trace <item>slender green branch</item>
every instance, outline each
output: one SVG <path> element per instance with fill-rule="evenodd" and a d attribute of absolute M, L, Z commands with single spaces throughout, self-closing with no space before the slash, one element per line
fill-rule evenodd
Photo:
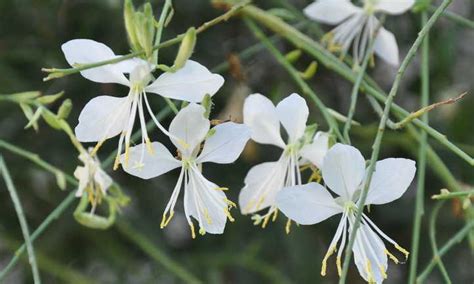
<path fill-rule="evenodd" d="M 375 35 L 377 35 L 379 30 L 382 26 L 385 20 L 384 16 L 379 22 L 374 32 L 370 37 L 369 45 L 364 58 L 362 64 L 358 70 L 357 77 L 353 86 L 351 94 L 351 100 L 346 122 L 344 126 L 343 133 L 346 141 L 351 142 L 350 138 L 349 133 L 352 123 L 353 118 L 356 108 L 357 102 L 360 86 L 364 78 L 368 64 L 373 55 L 373 51 L 375 44 Z"/>
<path fill-rule="evenodd" d="M 358 228 L 359 228 L 364 206 L 366 201 L 371 180 L 374 172 L 377 159 L 379 155 L 383 136 L 393 100 L 397 94 L 401 80 L 409 64 L 414 57 L 426 34 L 441 15 L 441 14 L 451 2 L 453 0 L 444 0 L 437 10 L 423 27 L 412 46 L 409 50 L 400 67 L 387 99 L 385 103 L 384 113 L 380 121 L 377 134 L 372 145 L 372 152 L 366 178 L 363 187 L 358 203 L 358 208 L 353 227 L 351 229 L 349 241 L 345 253 L 345 257 L 339 284 L 345 283 L 350 262 L 352 255 L 352 250 L 355 240 Z"/>
<path fill-rule="evenodd" d="M 186 283 L 203 283 L 194 275 L 188 271 L 183 268 L 179 263 L 175 261 L 170 258 L 164 253 L 150 240 L 147 237 L 133 229 L 130 224 L 129 224 L 124 221 L 116 222 L 116 227 L 119 232 L 126 237 L 135 244 L 142 249 L 142 251 L 148 255 L 156 261 L 162 265 L 168 270 L 172 272 L 183 281 Z"/>
<path fill-rule="evenodd" d="M 41 281 L 36 260 L 36 258 L 26 219 L 24 215 L 23 209 L 15 187 L 12 180 L 9 172 L 4 160 L 0 154 L 0 169 L 13 203 L 20 225 L 21 229 L 25 242 L 28 253 L 28 259 L 31 266 L 34 282 L 36 284 L 40 284 Z"/>
<path fill-rule="evenodd" d="M 467 28 L 472 29 L 474 29 L 474 21 L 467 19 L 453 12 L 447 10 L 443 12 L 443 16 L 455 23 Z M 434 12 L 436 10 L 436 6 L 429 6 L 428 9 L 430 12 Z"/>
<path fill-rule="evenodd" d="M 413 227 L 412 238 L 411 259 L 409 271 L 409 283 L 414 284 L 416 278 L 418 258 L 420 235 L 422 218 L 424 214 L 424 198 L 426 171 L 426 163 L 427 155 L 426 151 L 427 145 L 427 133 L 422 130 L 420 136 L 420 141 L 418 153 L 418 161 L 417 166 L 418 170 L 417 181 L 417 187 Z M 429 33 L 427 32 L 422 44 L 421 75 L 421 107 L 426 107 L 429 103 Z M 428 20 L 427 12 L 422 12 L 421 17 L 421 26 L 425 26 Z M 422 121 L 428 124 L 428 115 L 427 113 L 422 116 Z"/>
<path fill-rule="evenodd" d="M 165 22 L 168 16 L 170 9 L 172 9 L 172 0 L 166 0 L 163 6 L 162 11 L 160 15 L 160 17 L 158 21 L 158 26 L 154 44 L 154 46 L 158 46 L 160 44 L 163 30 L 165 25 Z M 154 57 L 154 61 L 157 65 L 159 62 L 159 48 L 158 48 L 154 50 L 153 59 Z"/>
<path fill-rule="evenodd" d="M 321 46 L 320 44 L 278 18 L 252 5 L 248 5 L 242 9 L 242 14 L 248 16 L 257 21 L 271 30 L 285 38 L 297 47 L 303 50 L 315 58 L 322 64 L 329 69 L 334 71 L 339 74 L 344 78 L 354 83 L 357 75 L 346 65 L 331 53 Z M 474 167 L 474 158 L 471 157 L 447 139 L 447 137 L 420 120 L 415 118 L 411 123 L 424 130 L 432 137 L 438 141 L 447 148 Z M 373 81 L 367 77 L 361 85 L 361 90 L 380 101 L 385 102 L 388 98 Z M 411 114 L 396 104 L 391 104 L 391 112 L 401 115 L 403 119 Z"/>
<path fill-rule="evenodd" d="M 116 63 L 129 59 L 141 56 L 145 54 L 145 51 L 140 51 L 117 57 L 113 59 L 87 64 L 82 64 L 79 66 L 71 68 L 60 69 L 58 68 L 43 68 L 42 71 L 50 74 L 42 80 L 47 81 L 49 80 L 63 77 L 93 68 Z M 223 14 L 207 22 L 206 22 L 196 29 L 197 34 L 201 33 L 213 26 L 221 22 L 226 21 L 238 13 L 242 8 L 248 4 L 248 2 L 244 2 L 234 6 L 229 10 Z M 182 41 L 186 33 L 182 33 L 172 39 L 163 42 L 158 45 L 153 46 L 152 50 L 156 50 L 174 45 Z"/>
<path fill-rule="evenodd" d="M 474 221 L 471 221 L 465 225 L 465 226 L 446 242 L 444 246 L 440 249 L 438 255 L 433 257 L 426 267 L 418 277 L 416 283 L 423 283 L 429 275 L 438 262 L 441 257 L 445 254 L 456 244 L 462 241 L 467 234 L 474 228 Z"/>
<path fill-rule="evenodd" d="M 445 202 L 441 201 L 443 202 L 438 202 L 433 209 L 430 219 L 430 224 L 429 231 L 430 241 L 434 258 L 435 259 L 437 260 L 437 263 L 441 273 L 445 281 L 445 283 L 451 284 L 452 283 L 449 277 L 448 273 L 440 256 L 439 255 L 438 247 L 436 239 L 436 223 L 439 212 Z"/>
<path fill-rule="evenodd" d="M 454 192 L 450 192 L 445 189 L 443 189 L 440 194 L 434 195 L 433 194 L 432 199 L 439 200 L 451 199 L 456 198 L 469 198 L 473 196 L 474 196 L 474 190 L 464 191 Z"/>
<path fill-rule="evenodd" d="M 259 39 L 269 51 L 276 59 L 287 71 L 293 79 L 302 90 L 303 94 L 310 97 L 321 112 L 323 116 L 330 128 L 334 131 L 336 135 L 341 141 L 345 141 L 334 118 L 329 113 L 327 108 L 317 95 L 309 86 L 304 80 L 301 76 L 299 72 L 289 63 L 285 57 L 269 40 L 250 18 L 243 18 L 248 28 L 253 32 L 257 39 Z"/>

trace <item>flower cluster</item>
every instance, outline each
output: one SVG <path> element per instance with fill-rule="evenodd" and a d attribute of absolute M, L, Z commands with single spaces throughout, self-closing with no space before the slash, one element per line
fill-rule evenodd
<path fill-rule="evenodd" d="M 228 188 L 217 185 L 206 178 L 203 172 L 205 163 L 229 164 L 235 162 L 250 139 L 257 143 L 277 146 L 281 153 L 278 160 L 254 165 L 246 175 L 238 202 L 242 215 L 252 214 L 256 225 L 266 226 L 270 220 L 275 221 L 280 210 L 288 218 L 286 229 L 288 234 L 292 222 L 303 225 L 316 224 L 336 214 L 343 214 L 322 263 L 321 275 L 326 275 L 327 259 L 336 252 L 336 266 L 340 275 L 342 253 L 356 221 L 356 214 L 367 205 L 385 204 L 401 197 L 413 180 L 416 170 L 415 163 L 411 160 L 390 158 L 378 162 L 369 184 L 365 160 L 359 151 L 352 146 L 335 143 L 331 132 L 317 131 L 317 124 L 308 124 L 309 108 L 304 99 L 294 92 L 276 105 L 262 94 L 251 94 L 246 98 L 243 109 L 243 124 L 230 121 L 213 123 L 209 116 L 211 103 L 204 103 L 217 93 L 224 83 L 223 76 L 211 73 L 205 66 L 189 59 L 173 67 L 161 68 L 156 61 L 134 58 L 81 70 L 82 77 L 98 83 L 117 83 L 129 88 L 128 94 L 122 97 L 98 96 L 89 101 L 81 111 L 75 133 L 79 142 L 96 142 L 96 147 L 78 157 L 85 165 L 76 169 L 75 175 L 79 182 L 77 196 L 89 199 L 93 212 L 114 182 L 101 167 L 96 154 L 102 144 L 109 139 L 119 135 L 114 170 L 121 166 L 126 173 L 147 180 L 179 168 L 177 180 L 164 211 L 160 227 L 165 228 L 172 219 L 181 191 L 184 196 L 184 213 L 193 238 L 198 234 L 223 234 L 227 221 L 234 221 L 229 209 L 238 206 L 228 199 L 225 192 Z M 305 8 L 305 13 L 311 18 L 324 23 L 341 24 L 327 35 L 331 49 L 337 49 L 344 55 L 354 40 L 354 58 L 356 63 L 365 56 L 366 48 L 379 23 L 374 14 L 378 12 L 400 14 L 412 6 L 414 1 L 365 0 L 363 8 L 356 7 L 348 0 L 319 0 Z M 353 248 L 355 264 L 365 281 L 380 283 L 387 277 L 387 264 L 389 258 L 398 263 L 398 258 L 385 247 L 384 240 L 408 257 L 408 252 L 387 236 L 363 213 Z M 74 67 L 118 58 L 108 46 L 92 40 L 76 39 L 65 43 L 62 47 L 67 62 Z M 156 118 L 148 98 L 149 93 L 184 102 L 167 129 Z M 375 52 L 390 64 L 398 65 L 398 50 L 394 35 L 381 27 L 375 37 Z M 166 135 L 174 146 L 175 156 L 164 144 L 150 139 L 146 122 L 149 115 L 157 128 Z M 137 119 L 141 132 L 141 142 L 134 146 L 131 137 Z M 360 204 L 361 191 L 365 188 L 369 189 L 365 204 Z M 158 69 L 166 71 L 155 78 Z M 310 170 L 308 180 L 305 174 L 306 169 Z"/>

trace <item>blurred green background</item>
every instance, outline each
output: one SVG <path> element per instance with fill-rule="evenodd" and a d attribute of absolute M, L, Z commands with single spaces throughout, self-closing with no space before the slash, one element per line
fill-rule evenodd
<path fill-rule="evenodd" d="M 314 226 L 294 226 L 289 236 L 284 233 L 285 218 L 281 218 L 264 229 L 253 226 L 249 216 L 243 216 L 234 209 L 235 223 L 229 223 L 223 235 L 204 235 L 192 240 L 179 201 L 177 214 L 165 230 L 159 228 L 163 210 L 168 201 L 177 176 L 177 171 L 146 182 L 117 171 L 107 170 L 132 200 L 119 219 L 147 238 L 164 254 L 206 283 L 336 283 L 335 257 L 329 260 L 328 277 L 322 278 L 319 273 L 321 261 L 336 229 L 338 217 Z M 126 95 L 127 90 L 122 86 L 93 83 L 77 75 L 43 83 L 41 67 L 67 67 L 60 48 L 62 43 L 75 38 L 88 38 L 107 44 L 118 54 L 128 53 L 128 47 L 122 19 L 122 1 L 66 0 L 62 1 L 30 0 L 0 0 L 0 93 L 6 94 L 29 90 L 40 90 L 48 95 L 63 90 L 75 106 L 68 120 L 74 127 L 80 111 L 87 101 L 99 94 Z M 100 231 L 85 228 L 74 221 L 71 207 L 34 243 L 44 283 L 183 283 L 179 278 L 140 249 L 123 227 Z M 474 32 L 442 18 L 431 31 L 430 70 L 431 74 L 430 97 L 432 102 L 450 98 L 464 91 L 472 91 L 474 83 Z M 215 97 L 216 104 L 212 117 L 240 119 L 243 100 L 248 93 L 259 92 L 270 97 L 276 102 L 298 89 L 284 69 L 264 50 L 233 65 L 232 72 L 224 69 L 225 85 Z M 76 152 L 65 135 L 42 123 L 39 132 L 23 129 L 27 122 L 18 106 L 2 103 L 0 107 L 0 138 L 39 154 L 42 158 L 70 174 L 78 164 Z M 54 176 L 21 158 L 0 150 L 10 168 L 32 232 L 68 193 L 57 188 Z M 237 18 L 212 28 L 199 36 L 193 58 L 211 69 L 257 41 Z M 462 102 L 435 110 L 430 114 L 430 124 L 443 133 L 472 156 L 474 152 L 474 96 L 468 95 Z M 206 165 L 203 172 L 215 183 L 230 188 L 229 199 L 236 201 L 246 173 L 253 164 L 278 159 L 278 151 L 272 147 L 249 143 L 242 157 L 235 164 L 223 166 Z M 410 248 L 415 191 L 415 182 L 402 198 L 385 206 L 371 208 L 371 218 L 386 233 L 406 248 Z M 164 32 L 164 40 L 223 13 L 205 0 L 174 0 L 175 16 Z M 0 270 L 8 263 L 14 251 L 23 240 L 13 206 L 2 180 L 0 186 Z M 327 106 L 346 114 L 349 105 L 351 85 L 322 66 L 310 82 Z M 474 283 L 474 259 L 465 241 L 445 256 L 445 263 L 454 283 Z M 364 125 L 352 130 L 354 143 L 368 158 L 378 119 L 366 101 L 361 97 L 355 119 Z M 406 54 L 419 29 L 419 15 L 410 13 L 397 17 L 388 17 L 386 27 L 397 35 L 401 56 Z M 416 58 L 406 73 L 396 102 L 412 112 L 419 106 L 419 58 Z M 416 158 L 417 144 L 403 131 L 389 131 L 384 139 L 381 158 L 392 156 Z M 464 224 L 457 203 L 449 203 L 443 208 L 438 224 L 440 245 Z M 473 185 L 474 181 L 473 169 L 433 140 L 433 145 L 460 182 Z M 368 71 L 384 89 L 389 89 L 397 70 L 376 59 L 376 67 Z M 30 268 L 25 257 L 8 276 L 5 283 L 32 283 Z M 428 197 L 446 186 L 428 169 L 426 193 L 426 214 L 430 213 L 433 203 Z M 406 283 L 408 265 L 389 263 L 387 283 Z M 302 10 L 311 1 L 268 0 L 254 2 L 261 8 L 281 8 L 288 4 Z M 432 255 L 428 241 L 427 222 L 423 222 L 419 268 L 424 267 Z M 469 0 L 456 0 L 449 9 L 472 20 L 474 13 L 474 3 Z M 98 155 L 104 159 L 117 145 L 116 139 L 110 139 Z M 171 63 L 176 51 L 175 46 L 161 51 L 164 63 Z M 314 106 L 310 105 L 312 112 L 310 120 L 319 124 L 322 130 L 327 129 Z M 363 283 L 352 262 L 348 283 Z M 150 96 L 155 111 L 166 106 L 162 98 Z M 442 283 L 442 279 L 435 269 L 427 283 Z M 312 60 L 304 55 L 297 65 L 302 71 Z M 152 137 L 169 145 L 167 138 L 154 129 Z M 279 40 L 280 50 L 287 52 L 294 48 L 289 44 Z M 152 1 L 157 16 L 163 1 Z M 314 26 L 302 30 L 314 37 Z M 301 21 L 294 18 L 287 21 L 296 25 Z M 163 124 L 169 125 L 169 117 Z"/>

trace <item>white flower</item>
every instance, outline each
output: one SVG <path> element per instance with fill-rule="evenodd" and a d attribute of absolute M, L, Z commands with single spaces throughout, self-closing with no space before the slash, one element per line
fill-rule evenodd
<path fill-rule="evenodd" d="M 264 220 L 262 226 L 265 226 L 272 214 L 276 214 L 275 199 L 276 194 L 284 187 L 302 184 L 300 171 L 299 167 L 302 159 L 308 160 L 319 168 L 323 158 L 328 148 L 328 134 L 319 132 L 313 137 L 306 137 L 305 132 L 309 111 L 305 100 L 297 94 L 293 94 L 284 99 L 275 107 L 269 99 L 260 94 L 253 94 L 248 97 L 244 104 L 244 123 L 249 126 L 252 132 L 251 138 L 258 143 L 275 145 L 284 150 L 278 161 L 262 163 L 251 168 L 245 179 L 245 185 L 239 196 L 240 209 L 243 214 L 250 214 L 269 207 L 269 211 L 263 216 Z M 285 143 L 280 133 L 280 122 L 288 135 L 288 142 Z M 258 215 L 256 221 L 262 220 Z"/>
<path fill-rule="evenodd" d="M 354 42 L 353 49 L 354 63 L 360 63 L 364 57 L 371 37 L 379 24 L 379 20 L 373 15 L 378 12 L 394 15 L 402 14 L 414 5 L 415 0 L 364 0 L 364 8 L 353 5 L 350 0 L 318 0 L 305 8 L 304 12 L 309 18 L 325 24 L 339 25 L 328 34 L 330 43 L 330 49 L 341 51 L 342 56 L 346 54 L 352 42 Z M 375 53 L 388 63 L 395 66 L 399 66 L 399 53 L 397 43 L 395 37 L 392 33 L 381 27 L 376 36 L 374 48 Z"/>
<path fill-rule="evenodd" d="M 93 211 L 95 207 L 107 193 L 107 189 L 113 184 L 113 181 L 101 167 L 100 163 L 96 157 L 92 157 L 89 153 L 81 153 L 79 156 L 79 160 L 83 162 L 84 166 L 78 166 L 74 172 L 74 177 L 79 181 L 79 185 L 76 193 L 76 197 L 82 197 L 85 190 L 88 195 L 88 199 L 91 200 Z"/>
<path fill-rule="evenodd" d="M 359 151 L 354 147 L 341 144 L 336 144 L 329 150 L 324 159 L 322 169 L 322 175 L 326 186 L 339 196 L 334 198 L 324 186 L 314 183 L 283 189 L 277 197 L 277 207 L 286 215 L 300 224 L 309 225 L 318 223 L 336 214 L 342 213 L 342 217 L 335 234 L 323 261 L 321 273 L 324 277 L 326 273 L 326 261 L 337 250 L 337 265 L 338 273 L 341 274 L 341 256 L 355 219 L 357 204 L 366 175 L 365 160 Z M 408 252 L 382 232 L 364 213 L 353 246 L 354 260 L 361 276 L 367 281 L 381 283 L 387 276 L 387 256 L 397 264 L 398 260 L 386 248 L 381 237 L 408 257 Z M 377 162 L 370 185 L 365 206 L 371 204 L 375 205 L 388 203 L 401 197 L 413 180 L 416 171 L 415 162 L 411 160 L 399 158 L 389 158 Z"/>
<path fill-rule="evenodd" d="M 116 63 L 81 71 L 82 76 L 92 81 L 102 83 L 116 83 L 130 87 L 127 97 L 98 96 L 88 102 L 79 116 L 79 123 L 75 129 L 76 137 L 82 142 L 98 142 L 96 149 L 107 139 L 120 134 L 117 157 L 114 168 L 117 168 L 123 144 L 125 144 L 125 151 L 128 155 L 131 136 L 136 116 L 138 115 L 142 133 L 142 143 L 146 143 L 150 151 L 150 141 L 147 133 L 143 103 L 148 111 L 155 123 L 165 134 L 170 135 L 156 119 L 149 104 L 146 93 L 154 93 L 169 98 L 192 102 L 200 102 L 206 94 L 214 95 L 223 84 L 224 80 L 220 75 L 211 73 L 207 68 L 194 61 L 189 60 L 183 68 L 173 73 L 165 73 L 161 75 L 154 81 L 152 76 L 153 66 L 141 59 L 131 59 Z M 76 39 L 67 42 L 61 46 L 68 63 L 72 66 L 97 62 L 112 59 L 118 57 L 110 48 L 103 44 L 92 40 L 82 39 Z M 129 74 L 128 79 L 124 74 Z"/>
<path fill-rule="evenodd" d="M 191 217 L 198 221 L 200 234 L 207 232 L 213 234 L 219 234 L 223 233 L 227 219 L 233 221 L 228 208 L 236 205 L 227 199 L 223 188 L 207 180 L 202 173 L 202 164 L 208 162 L 226 164 L 234 162 L 242 151 L 250 136 L 250 130 L 245 125 L 228 122 L 218 125 L 210 130 L 210 121 L 204 117 L 205 109 L 199 105 L 192 103 L 180 111 L 171 123 L 169 131 L 172 135 L 172 141 L 179 151 L 179 158 L 175 158 L 161 143 L 155 142 L 151 144 L 155 154 L 142 157 L 144 143 L 130 149 L 130 165 L 123 165 L 125 171 L 140 178 L 147 179 L 159 176 L 176 168 L 181 168 L 178 180 L 164 212 L 161 227 L 165 227 L 171 219 L 174 213 L 174 209 L 181 189 L 184 183 L 184 209 L 187 220 L 191 228 L 193 239 L 195 236 L 194 227 Z M 177 139 L 182 139 L 189 147 L 184 147 Z M 205 146 L 200 148 L 203 141 Z M 126 158 L 122 154 L 122 159 Z"/>

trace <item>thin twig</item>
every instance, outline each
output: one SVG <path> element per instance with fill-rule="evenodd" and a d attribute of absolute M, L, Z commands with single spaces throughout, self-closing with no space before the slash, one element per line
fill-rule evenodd
<path fill-rule="evenodd" d="M 429 275 L 438 262 L 438 258 L 441 258 L 445 254 L 456 244 L 462 241 L 467 234 L 474 228 L 474 221 L 471 221 L 465 225 L 465 226 L 446 242 L 444 246 L 440 249 L 438 255 L 433 257 L 426 267 L 418 277 L 416 283 L 423 283 Z"/>
<path fill-rule="evenodd" d="M 0 170 L 5 181 L 8 190 L 12 200 L 20 225 L 21 229 L 25 242 L 28 253 L 28 259 L 31 266 L 34 282 L 36 284 L 40 284 L 41 282 L 40 276 L 36 260 L 36 258 L 32 242 L 32 238 L 30 238 L 30 235 L 27 222 L 25 217 L 21 203 L 7 167 L 4 160 L 0 154 Z"/>
<path fill-rule="evenodd" d="M 427 154 L 426 149 L 428 144 L 427 141 L 427 132 L 422 130 L 420 134 L 420 141 L 419 145 L 417 166 L 418 170 L 417 181 L 417 186 L 414 217 L 412 237 L 411 259 L 409 271 L 409 279 L 408 283 L 414 284 L 416 276 L 417 270 L 421 224 L 424 213 L 424 197 L 426 173 L 426 166 Z M 429 103 L 429 33 L 427 32 L 422 44 L 421 73 L 421 106 L 426 107 Z M 421 26 L 425 26 L 429 17 L 426 12 L 422 12 L 421 17 Z M 428 124 L 428 112 L 422 115 L 422 121 Z"/>
<path fill-rule="evenodd" d="M 460 26 L 466 27 L 470 29 L 474 29 L 474 21 L 467 19 L 453 12 L 447 10 L 443 12 L 443 16 L 448 19 L 452 21 L 457 24 L 462 25 Z M 435 11 L 437 7 L 435 6 L 429 6 L 428 9 L 430 12 L 434 12 Z"/>
<path fill-rule="evenodd" d="M 401 80 L 409 64 L 414 57 L 426 34 L 441 15 L 442 11 L 450 4 L 452 0 L 444 0 L 437 10 L 423 27 L 412 46 L 409 50 L 400 67 L 387 99 L 385 103 L 384 113 L 380 121 L 378 131 L 373 143 L 371 156 L 366 178 L 363 187 L 357 206 L 358 208 L 353 227 L 351 229 L 349 241 L 345 253 L 345 257 L 342 271 L 339 283 L 341 284 L 345 283 L 350 262 L 352 255 L 352 250 L 355 240 L 358 228 L 359 228 L 364 206 L 366 201 L 371 180 L 374 172 L 377 159 L 379 155 L 383 136 L 393 100 L 397 94 Z"/>
<path fill-rule="evenodd" d="M 450 284 L 452 283 L 443 262 L 442 263 L 442 259 L 439 255 L 439 252 L 437 243 L 436 238 L 436 224 L 440 209 L 441 209 L 445 202 L 443 200 L 442 202 L 438 202 L 433 209 L 433 210 L 430 217 L 429 228 L 429 235 L 434 259 L 438 260 L 437 261 L 438 266 L 443 277 L 445 281 L 445 283 Z"/>

